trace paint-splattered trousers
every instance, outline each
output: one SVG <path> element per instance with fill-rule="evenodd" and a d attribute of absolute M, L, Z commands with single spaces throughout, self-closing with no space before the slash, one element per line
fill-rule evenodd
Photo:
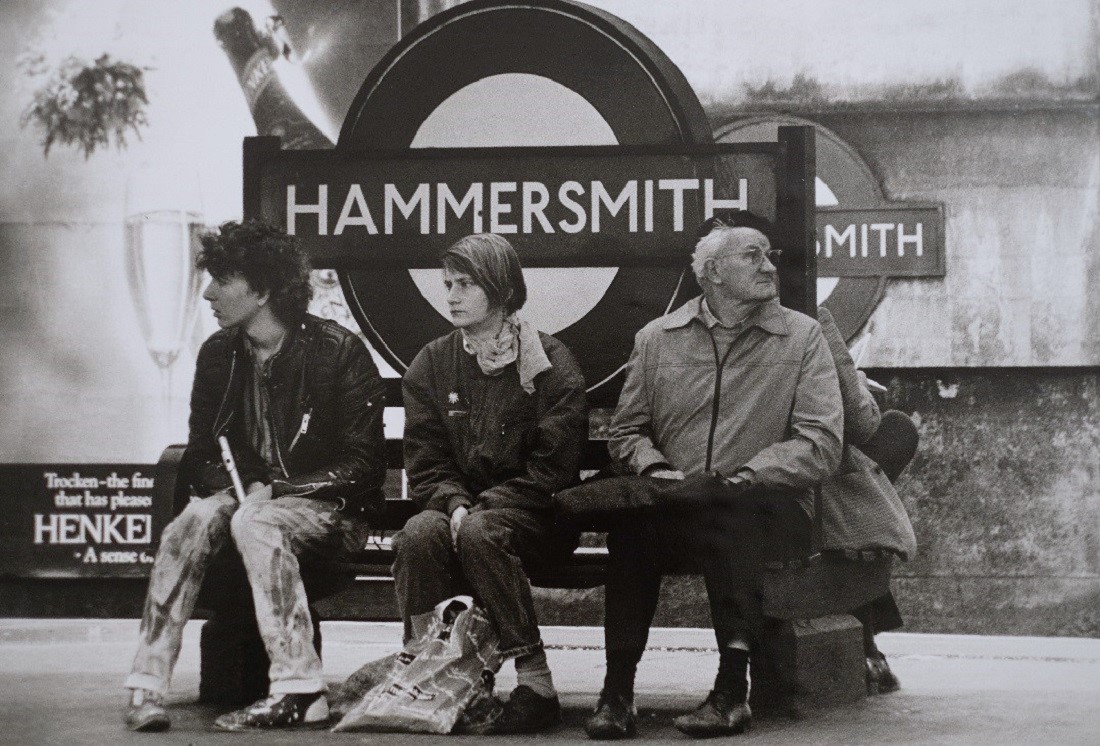
<path fill-rule="evenodd" d="M 209 562 L 231 536 L 241 554 L 251 587 L 259 630 L 272 665 L 269 671 L 271 693 L 308 693 L 325 689 L 321 662 L 313 647 L 313 632 L 304 585 L 301 580 L 298 557 L 338 558 L 362 547 L 367 535 L 367 525 L 336 512 L 336 503 L 292 497 L 239 505 L 231 496 L 221 493 L 193 502 L 165 529 L 152 571 L 141 624 L 138 650 L 124 686 L 165 693 L 180 651 L 183 628 L 191 616 Z"/>

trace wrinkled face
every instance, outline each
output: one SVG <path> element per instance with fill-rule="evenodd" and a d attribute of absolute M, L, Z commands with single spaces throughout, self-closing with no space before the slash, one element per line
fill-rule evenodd
<path fill-rule="evenodd" d="M 484 290 L 467 274 L 443 269 L 443 279 L 447 292 L 447 301 L 452 322 L 456 328 L 465 328 L 471 332 L 475 332 L 496 320 L 493 308 Z"/>
<path fill-rule="evenodd" d="M 224 329 L 234 327 L 242 324 L 246 325 L 255 317 L 266 301 L 266 295 L 255 292 L 244 277 L 238 273 L 222 279 L 212 278 L 205 290 L 202 297 L 209 302 L 219 326 Z"/>
<path fill-rule="evenodd" d="M 721 287 L 721 292 L 731 299 L 741 301 L 763 301 L 778 297 L 777 270 L 769 255 L 771 248 L 768 239 L 760 232 L 745 228 L 740 236 L 731 235 L 726 240 L 726 244 L 710 262 L 714 274 L 708 275 L 713 282 Z"/>

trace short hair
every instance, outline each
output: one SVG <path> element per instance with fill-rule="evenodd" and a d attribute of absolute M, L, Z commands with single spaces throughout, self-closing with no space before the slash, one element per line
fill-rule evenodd
<path fill-rule="evenodd" d="M 727 239 L 732 237 L 741 242 L 747 243 L 751 235 L 747 229 L 761 233 L 771 246 L 773 227 L 770 221 L 747 210 L 727 210 L 716 213 L 701 224 L 696 233 L 698 239 L 692 258 L 692 269 L 698 281 L 702 281 L 706 261 L 715 257 L 724 246 Z"/>
<path fill-rule="evenodd" d="M 720 226 L 713 229 L 697 242 L 695 250 L 692 256 L 692 269 L 698 281 L 702 281 L 704 277 L 704 271 L 706 263 L 709 259 L 718 258 L 718 254 L 726 248 L 727 242 L 731 240 L 735 242 L 734 248 L 746 245 L 758 236 L 762 236 L 766 241 L 768 237 L 753 227 L 732 227 Z"/>
<path fill-rule="evenodd" d="M 203 234 L 200 238 L 202 248 L 196 259 L 196 266 L 221 282 L 235 276 L 242 276 L 254 292 L 268 294 L 272 310 L 283 323 L 296 324 L 305 314 L 312 295 L 309 261 L 298 240 L 277 226 L 257 219 L 241 222 L 229 221 L 220 225 L 217 230 Z"/>
<path fill-rule="evenodd" d="M 485 292 L 491 305 L 503 308 L 508 315 L 522 308 L 527 298 L 527 289 L 517 253 L 508 240 L 496 234 L 483 233 L 470 235 L 458 240 L 442 254 L 442 265 L 445 270 L 466 274 Z"/>

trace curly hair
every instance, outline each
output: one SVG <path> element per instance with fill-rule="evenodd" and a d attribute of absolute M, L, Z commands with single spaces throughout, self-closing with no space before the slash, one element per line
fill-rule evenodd
<path fill-rule="evenodd" d="M 310 269 L 309 260 L 297 239 L 278 227 L 263 221 L 249 220 L 243 222 L 229 221 L 222 224 L 218 229 L 201 236 L 202 249 L 196 258 L 196 266 L 220 281 L 239 275 L 247 281 L 251 289 L 259 294 L 267 291 L 273 312 L 284 323 L 295 324 L 305 315 L 312 293 L 309 277 Z"/>

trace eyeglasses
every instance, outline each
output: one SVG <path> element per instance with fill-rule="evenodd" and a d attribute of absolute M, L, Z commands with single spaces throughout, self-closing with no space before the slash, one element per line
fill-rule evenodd
<path fill-rule="evenodd" d="M 761 248 L 756 248 L 746 252 L 725 254 L 714 259 L 719 260 L 730 257 L 747 257 L 751 265 L 757 267 L 762 265 L 765 257 L 772 263 L 776 264 L 783 252 L 779 249 L 771 249 L 765 250 Z"/>

